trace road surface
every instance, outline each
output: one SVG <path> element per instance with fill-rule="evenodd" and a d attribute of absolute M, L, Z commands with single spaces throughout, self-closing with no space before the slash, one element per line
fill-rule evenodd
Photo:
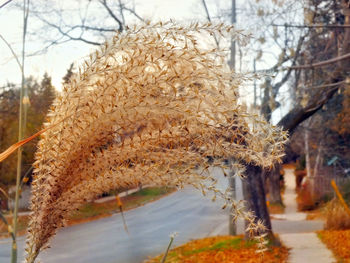
<path fill-rule="evenodd" d="M 148 258 L 164 252 L 170 240 L 169 235 L 178 232 L 173 247 L 191 240 L 208 236 L 228 233 L 228 210 L 222 210 L 220 201 L 212 202 L 210 197 L 203 197 L 198 189 L 186 188 L 144 206 L 124 212 L 129 231 L 129 235 L 125 232 L 120 214 L 115 214 L 110 217 L 61 229 L 51 242 L 51 247 L 40 254 L 39 259 L 44 263 L 138 263 Z M 272 228 L 278 234 L 315 231 L 322 228 L 322 221 L 304 221 L 286 220 L 272 220 Z M 0 263 L 10 262 L 11 244 L 11 239 L 2 239 L 0 243 Z M 228 184 L 227 179 L 222 176 L 220 169 L 214 169 L 212 173 L 223 179 L 219 181 L 220 189 L 225 189 Z M 19 260 L 23 259 L 25 237 L 19 237 Z M 239 221 L 238 232 L 243 233 L 244 222 Z M 240 181 L 237 185 L 237 196 L 242 197 Z"/>
<path fill-rule="evenodd" d="M 129 235 L 124 230 L 120 214 L 116 214 L 110 217 L 61 229 L 51 242 L 51 247 L 40 254 L 39 259 L 44 263 L 138 263 L 151 256 L 164 252 L 170 240 L 169 235 L 173 233 L 178 232 L 174 242 L 174 247 L 192 239 L 223 233 L 228 233 L 228 210 L 222 210 L 219 200 L 211 203 L 211 197 L 203 197 L 198 189 L 186 188 L 175 192 L 159 200 L 138 208 L 124 212 L 129 231 Z M 10 262 L 10 239 L 0 240 L 0 262 Z M 23 259 L 23 249 L 25 238 L 19 237 L 19 260 Z M 220 187 L 225 188 L 227 184 L 225 179 L 220 181 Z M 218 168 L 212 172 L 219 177 L 221 172 Z"/>

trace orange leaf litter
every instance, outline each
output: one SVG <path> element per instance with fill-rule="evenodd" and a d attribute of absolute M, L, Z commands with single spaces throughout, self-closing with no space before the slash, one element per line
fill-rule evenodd
<path fill-rule="evenodd" d="M 192 241 L 171 250 L 168 255 L 165 263 L 237 263 L 241 262 L 248 263 L 255 263 L 264 262 L 274 263 L 287 262 L 288 254 L 288 249 L 284 247 L 269 246 L 269 250 L 261 254 L 256 253 L 256 247 L 252 241 L 244 241 L 243 236 L 217 236 Z M 161 262 L 163 255 L 161 255 L 147 261 L 147 263 L 156 263 Z"/>
<path fill-rule="evenodd" d="M 330 230 L 326 230 L 324 231 L 320 231 L 319 234 L 320 238 L 333 253 L 339 261 L 339 262 L 346 263 L 350 263 L 350 230 L 336 230 L 328 231 Z"/>

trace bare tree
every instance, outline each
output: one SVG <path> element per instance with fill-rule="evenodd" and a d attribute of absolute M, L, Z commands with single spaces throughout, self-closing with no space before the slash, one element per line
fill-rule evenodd
<path fill-rule="evenodd" d="M 261 106 L 259 110 L 269 120 L 273 111 L 278 108 L 280 104 L 279 100 L 283 99 L 281 92 L 283 85 L 292 84 L 293 88 L 289 92 L 293 94 L 293 106 L 289 112 L 282 117 L 278 124 L 291 134 L 295 131 L 298 126 L 323 107 L 345 83 L 346 75 L 349 69 L 349 61 L 348 56 L 350 43 L 349 16 L 349 1 L 344 0 L 340 2 L 323 0 L 325 1 L 308 1 L 305 7 L 303 1 L 274 1 L 276 5 L 270 1 L 259 1 L 246 2 L 244 7 L 238 9 L 242 12 L 246 11 L 245 7 L 249 6 L 248 12 L 254 12 L 248 17 L 259 17 L 255 19 L 249 19 L 257 25 L 254 31 L 259 33 L 252 42 L 247 52 L 256 52 L 256 58 L 259 62 L 260 73 L 266 73 L 275 77 L 266 79 L 261 91 L 262 97 L 257 99 Z M 269 229 L 272 237 L 271 225 L 266 205 L 264 178 L 270 178 L 269 191 L 273 201 L 281 202 L 279 187 L 279 166 L 271 171 L 266 170 L 262 171 L 258 166 L 249 165 L 247 171 L 247 178 L 245 182 L 245 196 L 251 209 L 259 219 L 263 220 Z M 276 62 L 272 67 L 262 68 L 267 60 L 273 61 L 274 58 Z M 244 25 L 248 28 L 247 13 L 239 15 L 244 21 Z M 299 21 L 299 25 L 296 25 L 295 20 Z"/>
<path fill-rule="evenodd" d="M 136 21 L 142 22 L 146 21 L 137 12 L 134 4 L 120 0 L 116 1 L 100 0 L 80 0 L 78 1 L 64 1 L 60 2 L 54 1 L 36 1 L 31 4 L 32 16 L 40 22 L 40 27 L 31 30 L 32 37 L 37 37 L 44 41 L 44 47 L 33 54 L 39 54 L 45 52 L 52 46 L 62 44 L 71 41 L 79 41 L 89 45 L 97 46 L 103 43 L 115 33 L 124 31 L 128 23 Z"/>

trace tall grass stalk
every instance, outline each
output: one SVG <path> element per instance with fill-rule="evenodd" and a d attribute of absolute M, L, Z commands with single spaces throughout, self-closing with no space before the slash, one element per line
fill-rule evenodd
<path fill-rule="evenodd" d="M 170 249 L 176 235 L 177 234 L 173 234 L 171 235 L 170 236 L 170 241 L 163 257 L 161 261 L 161 263 L 165 263 L 166 259 L 168 255 L 168 253 Z"/>
<path fill-rule="evenodd" d="M 27 28 L 29 9 L 29 0 L 23 0 L 23 24 L 22 47 L 22 52 L 21 75 L 21 84 L 20 99 L 19 122 L 19 130 L 18 141 L 21 141 L 24 137 L 25 130 L 26 124 L 26 118 L 28 102 L 28 97 L 25 82 L 24 66 L 25 56 L 25 44 Z M 17 164 L 16 185 L 16 189 L 14 206 L 13 221 L 13 238 L 11 254 L 11 263 L 17 263 L 17 244 L 16 240 L 18 221 L 18 214 L 19 198 L 21 178 L 22 164 L 22 154 L 23 150 L 21 146 L 18 150 Z"/>

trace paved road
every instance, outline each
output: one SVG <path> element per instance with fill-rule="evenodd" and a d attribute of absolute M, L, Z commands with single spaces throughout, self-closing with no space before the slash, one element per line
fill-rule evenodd
<path fill-rule="evenodd" d="M 106 218 L 87 223 L 64 228 L 60 230 L 51 243 L 51 248 L 43 252 L 40 257 L 44 263 L 97 263 L 132 263 L 141 262 L 149 256 L 156 255 L 165 251 L 169 241 L 169 235 L 174 232 L 178 232 L 173 246 L 179 245 L 192 239 L 228 232 L 228 211 L 221 209 L 220 202 L 211 202 L 209 198 L 204 198 L 197 189 L 187 188 L 171 194 L 157 201 L 127 212 L 125 214 L 126 219 L 130 234 L 129 235 L 124 231 L 122 221 L 119 214 Z M 0 262 L 9 262 L 10 254 L 10 239 L 0 241 Z M 20 255 L 23 250 L 24 240 L 22 236 L 19 240 L 19 247 Z M 220 181 L 221 187 L 226 187 L 226 180 Z M 219 176 L 219 169 L 213 172 Z"/>
<path fill-rule="evenodd" d="M 61 229 L 51 243 L 51 248 L 41 253 L 40 258 L 45 263 L 139 263 L 148 257 L 164 252 L 169 241 L 169 234 L 179 232 L 174 242 L 174 247 L 193 239 L 209 236 L 228 233 L 228 211 L 222 209 L 219 201 L 212 203 L 209 198 L 204 198 L 197 189 L 188 188 L 171 194 L 159 200 L 133 210 L 127 211 L 125 215 L 130 234 L 128 235 L 124 230 L 120 214 L 116 214 L 110 217 Z M 274 231 L 280 234 L 284 233 L 307 232 L 322 228 L 322 222 L 306 221 L 272 220 L 272 224 Z M 10 239 L 0 240 L 0 263 L 10 262 Z M 19 258 L 23 260 L 24 237 L 19 237 Z M 228 185 L 224 177 L 219 183 L 222 190 Z M 238 225 L 238 232 L 242 234 L 244 225 L 241 220 Z M 240 182 L 237 186 L 238 196 L 242 196 Z M 218 169 L 212 172 L 219 177 L 223 177 Z"/>

